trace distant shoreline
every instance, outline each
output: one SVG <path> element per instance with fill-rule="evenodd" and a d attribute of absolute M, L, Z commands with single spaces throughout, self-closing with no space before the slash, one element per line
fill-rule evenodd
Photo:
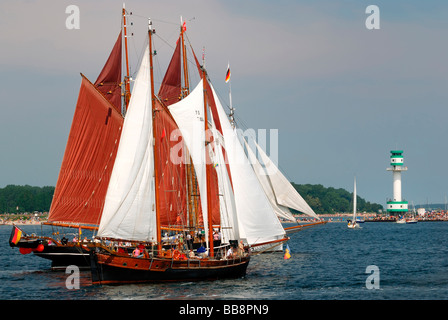
<path fill-rule="evenodd" d="M 8 214 L 0 214 L 0 225 L 16 225 L 20 226 L 29 225 L 39 225 L 47 221 L 48 216 L 48 212 L 41 213 L 37 212 L 38 213 Z M 395 216 L 389 216 L 384 214 L 380 215 L 375 213 L 360 213 L 356 216 L 368 222 L 394 222 L 397 220 Z M 427 213 L 423 216 L 418 216 L 416 217 L 419 222 L 448 221 L 448 212 L 441 212 Z M 323 220 L 329 222 L 346 222 L 347 218 L 352 217 L 353 213 L 336 213 L 334 214 L 317 214 L 318 217 Z M 317 219 L 304 215 L 294 215 L 298 222 L 309 222 Z M 410 216 L 409 212 L 406 216 Z"/>
<path fill-rule="evenodd" d="M 0 221 L 0 225 L 16 225 L 20 226 L 27 225 L 39 225 L 44 222 L 47 222 L 45 221 L 4 221 Z"/>
<path fill-rule="evenodd" d="M 48 216 L 48 212 L 36 212 L 32 213 L 23 213 L 11 214 L 13 213 L 0 214 L 0 225 L 22 225 L 20 226 L 27 225 L 39 225 L 44 222 L 47 222 Z"/>

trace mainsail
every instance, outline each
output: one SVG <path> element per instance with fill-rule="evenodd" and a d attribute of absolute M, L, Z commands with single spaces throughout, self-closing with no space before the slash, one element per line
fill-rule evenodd
<path fill-rule="evenodd" d="M 120 85 L 121 73 L 121 31 L 112 51 L 94 85 L 82 75 L 82 80 L 75 111 L 49 214 L 48 223 L 75 226 L 98 226 L 110 177 L 119 143 L 123 121 L 120 109 L 121 89 Z"/>
<path fill-rule="evenodd" d="M 205 124 L 203 80 L 201 80 L 194 90 L 185 98 L 178 102 L 169 106 L 169 109 L 179 128 L 186 146 L 192 159 L 199 188 L 202 217 L 204 226 L 208 226 L 208 210 L 211 208 L 210 216 L 212 220 L 212 224 L 219 225 L 220 221 L 218 192 L 219 193 L 216 171 L 209 170 L 209 186 L 207 190 L 207 176 L 206 174 L 207 166 L 212 166 L 210 155 L 206 150 L 206 140 L 209 141 L 211 136 L 206 136 L 204 129 Z M 183 157 L 176 159 L 171 159 L 171 161 L 184 161 Z M 206 231 L 206 238 L 209 236 Z M 207 201 L 211 201 L 210 206 Z"/>
<path fill-rule="evenodd" d="M 354 184 L 353 201 L 353 222 L 356 222 L 356 218 L 357 204 L 357 199 L 356 182 L 356 176 L 354 179 Z"/>
<path fill-rule="evenodd" d="M 187 221 L 187 197 L 189 196 L 185 187 L 187 184 L 187 169 L 185 165 L 185 161 L 172 161 L 171 157 L 180 157 L 179 152 L 185 149 L 185 145 L 182 136 L 178 127 L 167 107 L 177 102 L 181 99 L 181 92 L 182 88 L 181 77 L 181 42 L 178 41 L 172 57 L 160 87 L 158 95 L 163 107 L 158 108 L 154 115 L 155 119 L 154 137 L 160 141 L 159 156 L 155 161 L 159 161 L 161 169 L 159 173 L 159 177 L 160 217 L 160 221 L 162 226 L 169 228 L 173 226 L 178 226 Z"/>
<path fill-rule="evenodd" d="M 241 238 L 239 230 L 235 200 L 232 186 L 224 155 L 224 143 L 222 135 L 217 131 L 212 116 L 211 121 L 211 130 L 213 134 L 214 140 L 209 146 L 209 154 L 217 175 L 217 183 L 219 187 L 220 205 L 220 221 L 222 240 L 224 243 L 228 243 L 232 240 Z"/>
<path fill-rule="evenodd" d="M 159 191 L 160 205 L 159 204 L 160 214 L 160 222 L 163 227 L 179 226 L 187 220 L 186 185 L 186 170 L 184 162 L 175 162 L 170 158 L 179 156 L 177 151 L 184 149 L 184 142 L 177 125 L 168 110 L 157 102 L 157 112 L 154 113 L 154 138 L 159 142 L 159 146 L 158 158 L 154 160 L 160 163 L 160 170 L 157 174 L 159 183 L 158 187 Z"/>
<path fill-rule="evenodd" d="M 159 187 L 160 197 L 166 197 L 165 203 L 161 200 L 161 224 L 169 229 L 174 225 L 179 226 L 182 222 L 191 228 L 203 225 L 204 221 L 201 203 L 202 202 L 196 174 L 189 150 L 185 143 L 182 133 L 169 110 L 170 106 L 187 97 L 190 91 L 189 87 L 187 59 L 183 36 L 186 28 L 182 27 L 174 52 L 160 87 L 158 94 L 160 100 L 166 108 L 162 108 L 155 113 L 156 121 L 155 138 L 163 141 L 159 150 L 161 164 L 163 172 Z M 212 210 L 211 215 L 213 225 L 220 225 L 219 205 L 217 175 L 216 170 L 209 170 L 209 174 L 211 193 L 210 197 Z M 168 214 L 173 217 L 177 214 L 176 222 L 169 218 L 169 224 L 165 218 Z M 206 154 L 206 166 L 212 166 L 208 153 Z M 169 207 L 170 211 L 163 212 L 163 206 Z M 197 105 L 198 109 L 203 110 L 203 100 L 201 100 L 202 105 Z M 182 84 L 182 69 L 184 73 L 184 88 Z M 205 137 L 210 140 L 214 137 Z M 162 124 L 162 122 L 170 125 Z"/>
<path fill-rule="evenodd" d="M 149 56 L 149 48 L 147 47 L 142 60 L 134 85 L 128 111 L 124 123 L 119 147 L 114 167 L 111 176 L 101 221 L 98 231 L 98 236 L 121 239 L 144 241 L 153 241 L 157 240 L 156 220 L 155 199 L 153 137 L 151 98 L 151 82 Z"/>
<path fill-rule="evenodd" d="M 75 112 L 53 199 L 49 213 L 48 222 L 75 225 L 98 225 L 105 196 L 116 154 L 123 122 L 123 118 L 110 103 L 87 79 L 83 76 Z"/>

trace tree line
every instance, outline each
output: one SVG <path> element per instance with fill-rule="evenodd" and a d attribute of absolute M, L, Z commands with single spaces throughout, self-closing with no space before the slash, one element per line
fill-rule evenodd
<path fill-rule="evenodd" d="M 5 213 L 15 213 L 32 212 L 37 211 L 42 212 L 49 211 L 55 188 L 51 186 L 39 187 L 24 185 L 26 186 L 9 185 L 4 188 L 0 188 L 0 212 Z M 306 184 L 302 185 L 291 183 L 316 213 L 331 213 L 352 212 L 353 208 L 353 194 L 341 188 L 337 189 L 332 187 L 326 188 L 319 184 L 315 185 Z M 384 208 L 379 204 L 371 203 L 362 198 L 357 195 L 357 211 L 376 212 Z"/>
<path fill-rule="evenodd" d="M 40 187 L 25 185 L 26 186 L 8 185 L 5 187 L 0 189 L 0 212 L 5 213 L 20 213 L 37 211 L 42 212 L 49 211 L 55 188 L 56 187 L 48 186 Z"/>
<path fill-rule="evenodd" d="M 315 185 L 306 184 L 300 185 L 292 183 L 294 187 L 315 212 L 319 214 L 334 213 L 353 212 L 353 193 L 341 188 L 325 187 L 319 184 Z M 383 206 L 379 204 L 369 202 L 357 195 L 357 211 L 360 212 L 378 213 L 379 210 L 383 210 Z"/>

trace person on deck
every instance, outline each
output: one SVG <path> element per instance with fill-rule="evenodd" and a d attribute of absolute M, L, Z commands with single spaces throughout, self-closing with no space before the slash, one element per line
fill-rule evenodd
<path fill-rule="evenodd" d="M 137 257 L 138 258 L 143 256 L 141 253 L 141 252 L 138 247 L 137 248 L 136 247 L 132 253 L 133 257 Z"/>
<path fill-rule="evenodd" d="M 233 247 L 231 246 L 228 250 L 226 256 L 227 259 L 229 259 L 233 258 L 234 254 Z"/>

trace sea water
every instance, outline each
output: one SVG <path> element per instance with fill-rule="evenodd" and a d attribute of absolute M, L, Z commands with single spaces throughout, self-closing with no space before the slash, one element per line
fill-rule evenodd
<path fill-rule="evenodd" d="M 109 286 L 91 285 L 89 271 L 80 271 L 79 286 L 70 286 L 68 280 L 72 273 L 50 271 L 50 261 L 30 254 L 22 255 L 17 248 L 11 248 L 8 243 L 12 227 L 0 225 L 0 300 L 192 300 L 428 300 L 448 299 L 448 222 L 420 222 L 416 224 L 379 223 L 363 223 L 361 229 L 348 229 L 345 223 L 329 223 L 292 234 L 288 243 L 292 257 L 285 260 L 283 252 L 267 253 L 252 257 L 245 278 L 210 281 L 153 284 L 136 284 Z M 21 226 L 25 233 L 41 233 L 41 226 Z M 50 229 L 43 229 L 48 233 Z"/>

